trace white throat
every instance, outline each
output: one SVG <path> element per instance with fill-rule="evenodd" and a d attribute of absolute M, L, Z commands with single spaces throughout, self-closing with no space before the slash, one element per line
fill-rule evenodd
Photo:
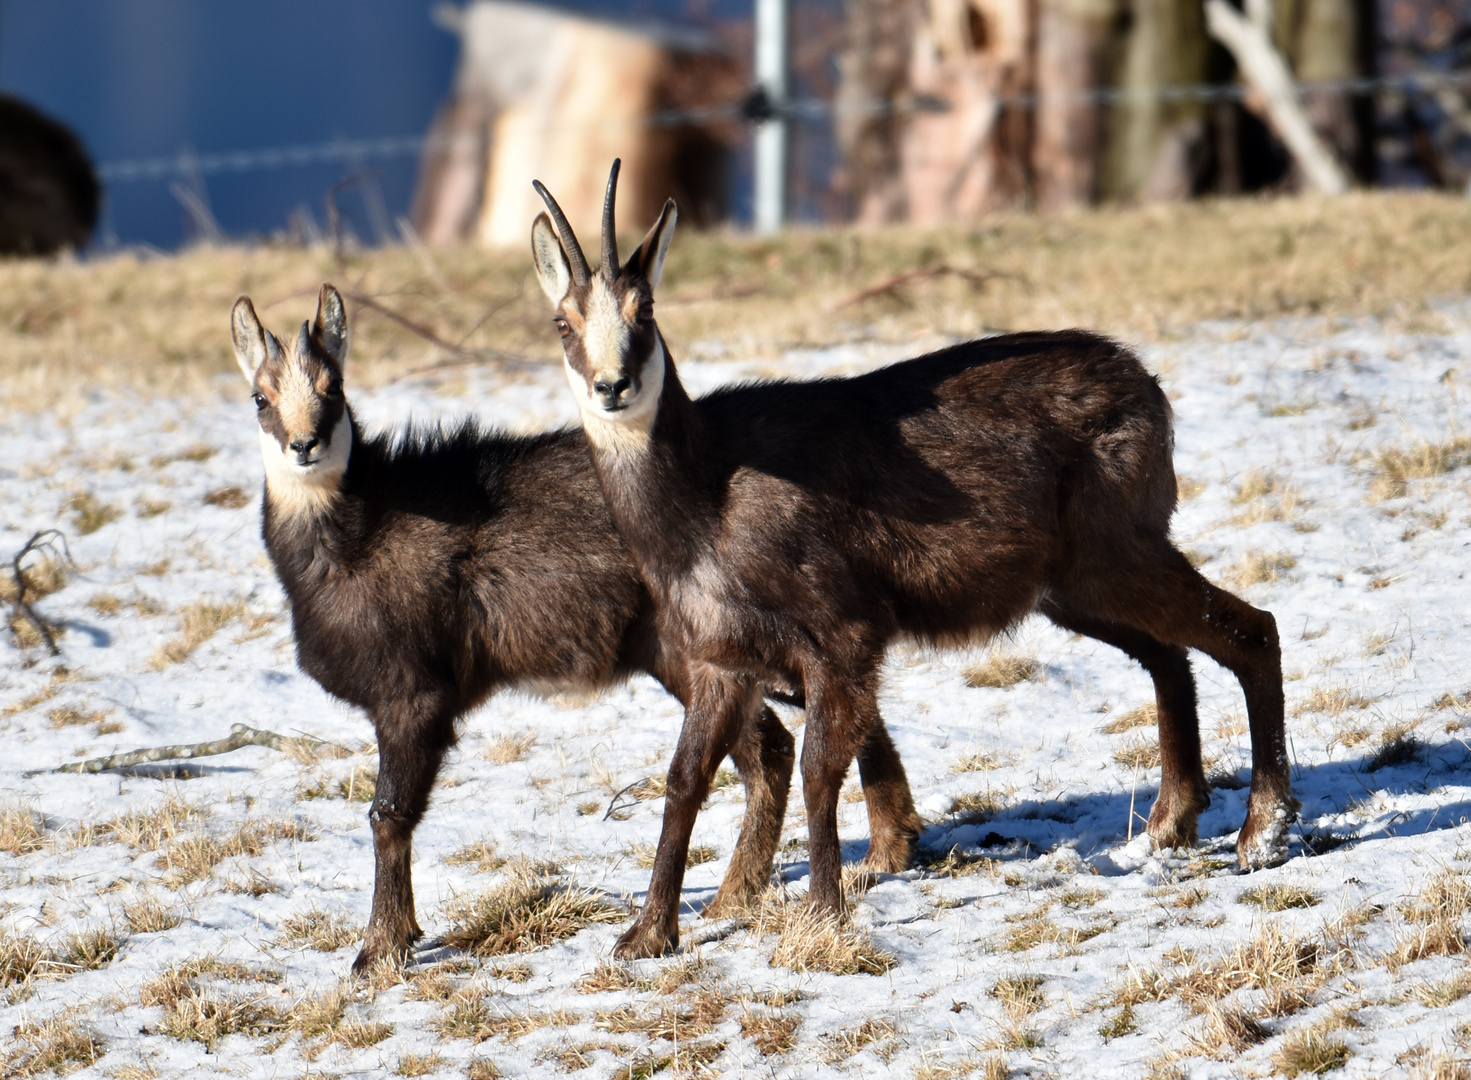
<path fill-rule="evenodd" d="M 612 454 L 641 453 L 646 450 L 656 417 L 661 396 L 666 362 L 662 341 L 656 333 L 653 351 L 646 363 L 638 397 L 623 410 L 607 411 L 590 392 L 585 378 L 577 373 L 564 360 L 564 370 L 579 406 L 585 431 L 590 444 L 598 451 Z"/>
<path fill-rule="evenodd" d="M 276 512 L 286 517 L 317 516 L 330 510 L 340 490 L 341 480 L 347 466 L 352 446 L 352 426 L 349 414 L 345 412 L 334 428 L 327 450 L 309 465 L 298 465 L 294 455 L 284 451 L 274 437 L 262 429 L 259 434 L 266 479 L 266 494 Z"/>

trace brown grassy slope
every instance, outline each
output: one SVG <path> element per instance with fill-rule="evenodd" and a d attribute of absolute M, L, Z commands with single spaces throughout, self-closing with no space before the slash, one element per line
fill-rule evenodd
<path fill-rule="evenodd" d="M 1058 217 L 1010 216 L 943 230 L 798 230 L 771 240 L 723 232 L 680 235 L 671 253 L 659 302 L 660 322 L 677 357 L 714 354 L 702 342 L 721 341 L 733 355 L 775 357 L 782 348 L 863 338 L 928 344 L 943 336 L 1013 329 L 1084 325 L 1135 340 L 1160 339 L 1200 319 L 1315 314 L 1374 314 L 1416 318 L 1428 299 L 1471 289 L 1471 201 L 1433 194 L 1365 193 L 1340 199 L 1237 200 L 1109 210 Z M 196 249 L 171 258 L 111 257 L 88 262 L 0 261 L 0 405 L 48 409 L 77 399 L 75 391 L 99 385 L 177 392 L 197 391 L 203 378 L 231 369 L 227 310 L 238 292 L 250 292 L 268 325 L 285 329 L 309 315 L 321 280 L 368 295 L 448 341 L 550 361 L 557 352 L 546 303 L 531 276 L 528 252 L 461 249 L 426 254 L 400 248 L 349 255 L 340 265 L 326 249 L 260 248 Z M 355 384 L 371 384 L 454 357 L 377 312 L 353 304 Z M 899 273 L 941 265 L 958 271 L 903 284 L 855 304 L 853 296 Z"/>

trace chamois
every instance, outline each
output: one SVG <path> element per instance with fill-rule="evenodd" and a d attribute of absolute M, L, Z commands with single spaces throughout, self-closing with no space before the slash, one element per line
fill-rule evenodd
<path fill-rule="evenodd" d="M 672 199 L 636 251 L 620 267 L 614 231 L 617 161 L 605 189 L 601 271 L 592 276 L 572 230 L 548 190 L 535 184 L 548 209 L 532 224 L 533 259 L 563 342 L 566 369 L 612 517 L 654 598 L 659 635 L 700 679 L 670 772 L 663 836 L 645 908 L 617 946 L 622 956 L 657 955 L 677 942 L 677 904 L 688 837 L 717 759 L 755 707 L 752 683 L 789 681 L 805 691 L 807 718 L 801 766 L 810 837 L 810 904 L 841 913 L 837 794 L 849 764 L 875 722 L 878 673 L 887 643 L 901 636 L 941 645 L 985 640 L 1036 611 L 1062 627 L 1114 645 L 1141 663 L 1155 680 L 1163 776 L 1147 829 L 1161 848 L 1191 845 L 1209 795 L 1201 760 L 1194 684 L 1186 649 L 1200 649 L 1236 675 L 1245 694 L 1254 751 L 1249 811 L 1237 844 L 1239 863 L 1248 869 L 1281 859 L 1295 809 L 1286 761 L 1279 643 L 1274 618 L 1203 579 L 1170 541 L 1169 526 L 1176 502 L 1171 408 L 1157 382 L 1128 349 L 1087 332 L 1022 333 L 969 342 L 853 378 L 740 385 L 690 400 L 653 317 L 653 300 L 678 215 Z"/>
<path fill-rule="evenodd" d="M 565 429 L 524 438 L 481 430 L 471 421 L 451 429 L 367 436 L 355 423 L 342 389 L 349 334 L 341 296 L 324 283 L 315 319 L 284 345 L 261 324 L 248 297 L 238 298 L 232 312 L 232 336 L 238 363 L 252 387 L 266 472 L 261 533 L 291 606 L 299 666 L 329 693 L 366 711 L 375 726 L 380 758 L 379 781 L 370 812 L 376 862 L 372 907 L 356 973 L 382 958 L 402 958 L 422 933 L 415 916 L 411 879 L 411 840 L 459 717 L 502 688 L 599 688 L 644 670 L 684 702 L 688 666 L 659 647 L 648 596 L 607 512 L 581 431 Z M 793 768 L 793 739 L 770 709 L 758 706 L 729 748 L 748 794 L 741 832 L 725 878 L 706 914 L 743 906 L 769 880 Z M 918 828 L 906 780 L 892 743 L 881 729 L 865 749 L 864 773 L 879 780 L 866 791 L 876 844 L 904 852 Z"/>

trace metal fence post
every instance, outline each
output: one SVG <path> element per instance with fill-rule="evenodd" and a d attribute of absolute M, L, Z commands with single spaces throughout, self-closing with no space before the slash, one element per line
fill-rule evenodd
<path fill-rule="evenodd" d="M 757 123 L 754 138 L 754 223 L 757 234 L 770 234 L 780 230 L 786 217 L 789 122 L 787 113 L 789 62 L 789 0 L 755 0 L 755 73 L 757 84 L 775 113 Z"/>

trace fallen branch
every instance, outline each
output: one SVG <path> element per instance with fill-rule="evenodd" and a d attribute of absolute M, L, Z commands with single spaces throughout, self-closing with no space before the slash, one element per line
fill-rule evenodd
<path fill-rule="evenodd" d="M 67 773 L 90 774 L 161 761 L 187 759 L 224 754 L 249 746 L 261 746 L 280 751 L 293 744 L 312 749 L 333 744 L 307 736 L 288 736 L 236 723 L 227 738 L 207 742 L 146 748 L 67 764 L 51 769 L 33 770 L 24 774 L 28 777 L 44 773 Z"/>
<path fill-rule="evenodd" d="M 72 563 L 64 534 L 54 528 L 35 532 L 12 560 L 12 572 L 16 593 L 12 605 L 13 617 L 18 620 L 23 619 L 34 626 L 45 643 L 51 656 L 60 656 L 60 649 L 56 643 L 54 633 L 55 625 L 35 611 L 31 603 L 24 598 L 28 585 L 21 566 L 26 556 L 34 552 L 46 550 L 56 556 L 58 540 L 60 544 L 59 556 L 69 568 Z"/>
<path fill-rule="evenodd" d="M 1348 190 L 1349 182 L 1344 170 L 1314 130 L 1300 102 L 1290 73 L 1279 51 L 1272 45 L 1270 37 L 1271 0 L 1248 0 L 1245 17 L 1224 0 L 1206 0 L 1205 9 L 1208 32 L 1231 53 L 1246 80 L 1262 94 L 1270 122 L 1310 183 L 1325 194 L 1340 195 Z"/>
<path fill-rule="evenodd" d="M 977 290 L 995 278 L 1008 278 L 1014 276 L 998 272 L 970 270 L 951 266 L 942 262 L 925 267 L 903 271 L 859 291 L 832 307 L 834 311 L 864 302 L 882 295 L 891 295 L 903 286 L 915 284 L 946 275 L 952 275 L 962 278 Z"/>

